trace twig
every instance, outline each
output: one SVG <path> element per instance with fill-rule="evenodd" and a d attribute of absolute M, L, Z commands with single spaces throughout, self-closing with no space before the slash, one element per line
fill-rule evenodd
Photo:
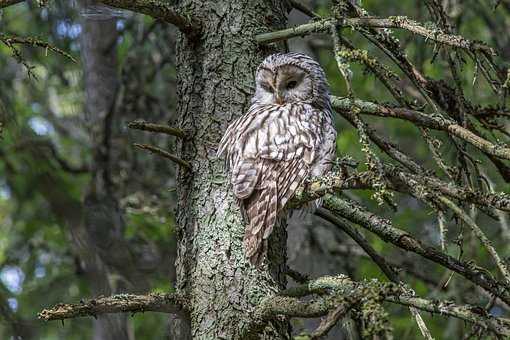
<path fill-rule="evenodd" d="M 432 301 L 420 298 L 403 295 L 397 295 L 393 296 L 388 296 L 385 301 L 393 302 L 407 306 L 412 306 L 421 310 L 433 313 L 437 313 L 441 315 L 445 315 L 457 318 L 479 325 L 484 328 L 490 330 L 496 334 L 504 336 L 510 336 L 510 320 L 505 318 L 499 318 L 486 314 L 483 308 L 475 306 L 463 305 L 457 305 L 450 301 Z"/>
<path fill-rule="evenodd" d="M 425 188 L 431 192 L 438 193 L 460 200 L 475 204 L 481 206 L 489 206 L 504 211 L 510 211 L 510 195 L 502 192 L 496 193 L 485 193 L 481 191 L 472 189 L 468 187 L 460 186 L 453 183 L 444 181 L 434 176 L 420 175 L 416 175 L 402 170 L 397 167 L 385 165 L 385 173 L 386 177 L 391 183 L 394 189 L 401 192 L 412 193 L 416 188 L 420 186 Z M 407 190 L 401 186 L 407 187 Z"/>
<path fill-rule="evenodd" d="M 184 313 L 183 304 L 180 297 L 175 294 L 164 294 L 152 293 L 147 295 L 143 295 L 121 294 L 108 297 L 102 297 L 77 304 L 60 304 L 49 309 L 45 309 L 38 314 L 38 318 L 46 321 L 59 320 L 87 316 L 91 316 L 95 317 L 102 314 L 127 312 L 132 313 L 150 311 L 177 314 Z"/>
<path fill-rule="evenodd" d="M 182 130 L 165 125 L 150 123 L 146 122 L 142 120 L 136 120 L 129 123 L 128 126 L 129 128 L 153 132 L 162 133 L 169 135 L 175 136 L 180 138 L 184 138 L 184 133 Z"/>
<path fill-rule="evenodd" d="M 326 335 L 337 323 L 339 321 L 345 317 L 345 316 L 355 305 L 360 303 L 364 296 L 361 294 L 355 294 L 354 296 L 350 296 L 348 300 L 344 302 L 339 304 L 338 306 L 328 313 L 328 315 L 322 320 L 320 324 L 314 331 L 311 335 L 311 340 L 317 340 Z"/>
<path fill-rule="evenodd" d="M 18 37 L 14 36 L 10 36 L 0 33 L 0 41 L 9 47 L 11 47 L 15 44 L 27 45 L 40 47 L 45 49 L 50 50 L 67 58 L 76 63 L 76 59 L 66 52 L 48 43 L 31 37 L 25 38 Z"/>
<path fill-rule="evenodd" d="M 183 160 L 164 150 L 160 148 L 151 145 L 134 143 L 133 145 L 141 149 L 147 150 L 155 154 L 157 154 L 168 159 L 169 159 L 183 167 L 189 170 L 191 169 L 191 164 L 188 162 Z"/>
<path fill-rule="evenodd" d="M 381 150 L 387 154 L 392 158 L 403 165 L 410 170 L 415 173 L 425 173 L 425 169 L 419 164 L 410 156 L 403 151 L 395 144 L 391 142 L 382 136 L 379 135 L 375 130 L 365 123 L 365 132 L 368 136 L 372 142 L 378 146 Z M 356 114 L 349 110 L 344 110 L 342 111 L 338 110 L 337 112 L 343 116 L 352 126 L 356 127 Z"/>

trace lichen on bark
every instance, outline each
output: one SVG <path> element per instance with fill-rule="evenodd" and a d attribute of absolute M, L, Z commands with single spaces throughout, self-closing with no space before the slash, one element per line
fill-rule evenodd
<path fill-rule="evenodd" d="M 191 171 L 180 173 L 178 179 L 179 188 L 178 229 L 177 289 L 189 299 L 191 327 L 193 339 L 239 339 L 249 321 L 251 312 L 261 299 L 285 287 L 286 233 L 284 228 L 276 228 L 270 241 L 269 258 L 270 265 L 258 269 L 250 265 L 245 258 L 242 242 L 245 227 L 237 204 L 230 190 L 222 160 L 216 157 L 217 144 L 228 124 L 248 110 L 256 67 L 266 55 L 277 50 L 273 47 L 260 47 L 254 40 L 255 34 L 284 27 L 288 9 L 285 2 L 255 0 L 231 1 L 210 1 L 188 0 L 182 2 L 181 9 L 203 23 L 201 39 L 191 39 L 181 34 L 177 48 L 179 128 L 187 131 L 189 137 L 178 144 L 178 156 L 192 165 Z M 289 339 L 288 321 L 282 319 L 269 325 L 261 334 L 262 339 Z"/>

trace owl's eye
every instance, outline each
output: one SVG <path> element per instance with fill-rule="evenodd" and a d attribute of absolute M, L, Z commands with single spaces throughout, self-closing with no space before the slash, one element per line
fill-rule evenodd
<path fill-rule="evenodd" d="M 266 92 L 273 93 L 273 88 L 267 84 L 265 83 L 261 83 L 261 86 Z"/>
<path fill-rule="evenodd" d="M 297 86 L 297 82 L 295 81 L 291 81 L 287 83 L 287 89 L 292 89 L 296 87 Z"/>

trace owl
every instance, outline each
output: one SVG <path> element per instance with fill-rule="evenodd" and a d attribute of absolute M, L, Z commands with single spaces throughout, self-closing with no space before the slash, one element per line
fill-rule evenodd
<path fill-rule="evenodd" d="M 285 210 L 286 205 L 302 182 L 308 177 L 322 175 L 330 170 L 335 157 L 336 133 L 333 123 L 329 89 L 324 72 L 319 64 L 307 55 L 297 53 L 271 54 L 261 63 L 256 72 L 256 88 L 248 112 L 230 124 L 219 144 L 218 156 L 225 155 L 233 190 L 247 223 L 244 238 L 244 243 L 246 255 L 252 264 L 259 265 L 265 257 L 267 250 L 267 241 L 278 218 Z"/>

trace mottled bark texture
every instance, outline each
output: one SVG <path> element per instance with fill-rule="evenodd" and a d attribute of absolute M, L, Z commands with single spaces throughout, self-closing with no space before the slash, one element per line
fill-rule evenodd
<path fill-rule="evenodd" d="M 258 269 L 249 264 L 245 257 L 242 242 L 245 227 L 238 205 L 233 196 L 228 182 L 222 160 L 216 157 L 217 145 L 228 124 L 248 109 L 253 86 L 256 67 L 264 57 L 277 50 L 267 47 L 263 48 L 257 45 L 254 39 L 255 34 L 284 27 L 288 10 L 286 1 L 252 0 L 226 0 L 218 1 L 186 0 L 181 3 L 181 8 L 195 19 L 202 22 L 202 31 L 199 39 L 191 40 L 181 34 L 177 49 L 179 114 L 180 126 L 189 136 L 178 145 L 178 156 L 192 164 L 191 172 L 181 169 L 178 178 L 179 197 L 178 216 L 178 232 L 177 287 L 189 302 L 191 321 L 191 332 L 194 339 L 240 339 L 254 307 L 261 299 L 285 287 L 286 233 L 284 226 L 275 228 L 269 246 L 269 264 Z M 272 322 L 260 335 L 261 339 L 289 339 L 289 326 L 286 320 Z"/>

